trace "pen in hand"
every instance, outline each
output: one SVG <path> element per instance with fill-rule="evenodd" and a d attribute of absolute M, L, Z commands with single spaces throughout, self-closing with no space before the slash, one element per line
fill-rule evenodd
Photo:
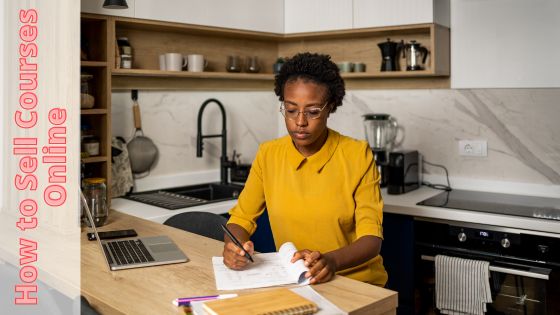
<path fill-rule="evenodd" d="M 221 226 L 224 231 L 236 246 L 243 250 L 245 253 L 245 257 L 249 259 L 251 262 L 255 262 L 254 261 L 250 254 L 244 249 L 242 244 L 239 241 L 229 230 L 224 224 L 221 224 Z"/>

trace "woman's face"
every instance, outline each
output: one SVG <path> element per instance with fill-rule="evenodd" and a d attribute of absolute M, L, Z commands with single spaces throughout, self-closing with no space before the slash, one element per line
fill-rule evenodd
<path fill-rule="evenodd" d="M 310 81 L 305 81 L 301 79 L 294 81 L 290 81 L 285 84 L 284 91 L 284 104 L 286 112 L 299 112 L 296 119 L 285 118 L 287 130 L 294 144 L 300 153 L 306 157 L 310 156 L 319 151 L 326 140 L 328 133 L 326 121 L 329 115 L 330 105 L 325 106 L 326 98 L 326 87 L 322 86 Z M 302 112 L 312 110 L 316 110 L 324 108 L 317 119 L 310 119 Z"/>

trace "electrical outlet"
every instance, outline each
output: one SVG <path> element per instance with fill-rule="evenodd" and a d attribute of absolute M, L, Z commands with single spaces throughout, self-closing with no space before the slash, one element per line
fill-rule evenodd
<path fill-rule="evenodd" d="M 483 157 L 487 157 L 487 140 L 459 140 L 458 144 L 459 148 L 459 155 L 464 156 Z"/>

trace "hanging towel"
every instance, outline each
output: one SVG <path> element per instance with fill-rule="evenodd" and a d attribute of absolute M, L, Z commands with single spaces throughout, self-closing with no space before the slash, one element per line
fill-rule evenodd
<path fill-rule="evenodd" d="M 465 314 L 483 315 L 486 311 L 486 303 L 491 303 L 492 299 L 489 281 L 489 262 L 483 261 L 466 259 L 441 255 L 437 255 L 435 258 L 436 307 L 440 310 L 442 314 L 450 314 L 452 315 Z"/>

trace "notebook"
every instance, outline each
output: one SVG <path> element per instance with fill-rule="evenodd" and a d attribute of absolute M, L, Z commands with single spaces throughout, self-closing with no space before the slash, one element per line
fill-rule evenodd
<path fill-rule="evenodd" d="M 235 298 L 205 302 L 203 305 L 204 310 L 211 315 L 235 314 L 244 315 L 272 314 L 279 315 L 283 314 L 290 315 L 299 315 L 312 314 L 318 311 L 317 305 L 313 302 L 301 296 L 286 288 L 272 290 L 244 295 Z"/>
<path fill-rule="evenodd" d="M 299 260 L 291 264 L 291 259 L 297 250 L 293 243 L 287 242 L 282 245 L 277 253 L 262 253 L 253 255 L 254 262 L 244 270 L 233 270 L 228 268 L 223 262 L 223 257 L 213 257 L 212 260 L 216 283 L 217 290 L 235 290 L 266 287 L 291 284 L 295 284 L 304 285 L 309 283 L 309 279 L 305 278 L 304 276 L 308 269 L 304 264 L 303 260 Z"/>
<path fill-rule="evenodd" d="M 113 240 L 100 240 L 89 206 L 82 192 L 80 191 L 81 200 L 94 234 L 104 256 L 109 269 L 113 271 L 118 270 L 160 265 L 176 263 L 187 262 L 188 258 L 176 245 L 168 236 L 161 236 L 134 238 L 128 238 Z"/>

